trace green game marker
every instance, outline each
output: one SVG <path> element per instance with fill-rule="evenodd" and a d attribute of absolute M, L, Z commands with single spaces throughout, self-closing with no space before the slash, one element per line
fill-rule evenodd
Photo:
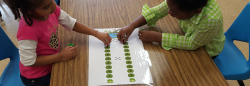
<path fill-rule="evenodd" d="M 145 31 L 145 29 L 141 29 L 140 31 Z"/>
<path fill-rule="evenodd" d="M 68 46 L 70 46 L 74 47 L 73 43 L 69 43 Z"/>

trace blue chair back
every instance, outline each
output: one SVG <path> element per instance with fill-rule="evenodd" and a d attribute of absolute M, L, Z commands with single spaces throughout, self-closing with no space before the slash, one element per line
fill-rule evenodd
<path fill-rule="evenodd" d="M 9 38 L 0 26 L 0 60 L 2 60 L 8 58 L 10 59 L 10 61 L 4 70 L 0 78 L 0 86 L 24 86 L 22 82 L 20 77 L 19 62 L 20 61 L 18 49 L 16 47 Z"/>
<path fill-rule="evenodd" d="M 246 60 L 244 56 L 240 50 L 234 45 L 233 41 L 236 40 L 240 41 L 247 42 L 249 43 L 250 39 L 250 2 L 249 2 L 246 7 L 245 7 L 237 18 L 233 23 L 229 29 L 224 33 L 226 38 L 225 43 L 223 50 L 218 56 L 218 57 L 213 60 L 227 81 L 228 80 L 245 80 L 250 78 L 250 62 Z"/>
<path fill-rule="evenodd" d="M 250 1 L 242 11 L 235 21 L 233 23 L 229 29 L 225 32 L 225 35 L 228 39 L 233 40 L 237 40 L 247 42 L 249 42 L 250 38 L 250 15 L 249 17 L 250 13 Z"/>
<path fill-rule="evenodd" d="M 59 7 L 60 5 L 60 0 L 55 0 L 55 2 L 56 2 Z"/>

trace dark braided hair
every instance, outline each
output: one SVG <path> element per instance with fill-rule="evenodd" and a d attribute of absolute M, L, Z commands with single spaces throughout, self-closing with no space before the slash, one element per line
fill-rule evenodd
<path fill-rule="evenodd" d="M 21 19 L 21 15 L 19 11 L 20 10 L 23 15 L 24 18 L 26 23 L 30 26 L 33 24 L 33 21 L 30 17 L 28 13 L 28 12 L 33 11 L 34 13 L 35 8 L 39 7 L 41 4 L 43 0 L 9 0 L 10 8 L 12 11 L 15 17 L 15 20 L 19 18 L 20 19 Z"/>
<path fill-rule="evenodd" d="M 208 0 L 170 0 L 172 1 L 176 4 L 177 4 L 180 10 L 186 11 L 190 11 L 205 7 L 207 4 Z"/>

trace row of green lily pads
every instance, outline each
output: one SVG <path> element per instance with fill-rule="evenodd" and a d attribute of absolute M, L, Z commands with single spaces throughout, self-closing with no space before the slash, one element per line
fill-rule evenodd
<path fill-rule="evenodd" d="M 104 47 L 105 49 L 105 55 L 106 59 L 105 57 L 106 63 L 105 61 L 107 71 L 106 69 L 106 72 L 107 73 L 106 77 L 108 78 L 107 83 L 113 83 L 113 81 L 112 76 L 113 78 L 112 72 L 114 72 L 110 69 L 112 69 L 111 63 L 112 64 L 111 59 L 110 55 L 111 56 L 110 52 L 109 48 L 110 50 L 110 46 L 106 46 Z"/>
<path fill-rule="evenodd" d="M 122 45 L 125 45 L 123 46 L 126 58 L 125 56 L 125 58 L 127 61 L 126 62 L 128 70 L 126 71 L 129 73 L 128 76 L 130 79 L 129 81 L 131 82 L 135 82 L 135 78 L 132 77 L 136 76 L 132 73 L 135 71 L 131 68 L 133 68 L 133 65 L 131 65 L 132 63 L 130 55 L 129 51 L 130 52 L 128 44 L 128 42 L 126 42 Z"/>

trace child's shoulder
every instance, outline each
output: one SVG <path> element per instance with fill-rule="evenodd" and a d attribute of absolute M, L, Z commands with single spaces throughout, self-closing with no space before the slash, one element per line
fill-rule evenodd
<path fill-rule="evenodd" d="M 207 4 L 208 5 L 204 7 L 206 8 L 202 9 L 205 10 L 205 13 L 209 20 L 221 20 L 223 16 L 222 15 L 221 9 L 220 8 L 218 4 L 215 0 L 209 0 Z"/>
<path fill-rule="evenodd" d="M 38 27 L 39 26 L 35 26 L 37 25 L 33 23 L 30 27 L 27 23 L 26 23 L 24 18 L 22 17 L 19 22 L 18 32 L 17 33 L 29 34 L 32 33 L 38 33 L 40 31 Z"/>
<path fill-rule="evenodd" d="M 60 13 L 60 9 L 61 10 L 59 6 L 56 6 L 55 12 L 53 13 L 57 16 L 55 17 L 59 17 Z"/>
<path fill-rule="evenodd" d="M 30 28 L 34 28 L 34 25 L 29 26 L 26 22 L 24 18 L 25 17 L 21 17 L 21 18 L 19 22 L 19 29 L 25 29 Z"/>

